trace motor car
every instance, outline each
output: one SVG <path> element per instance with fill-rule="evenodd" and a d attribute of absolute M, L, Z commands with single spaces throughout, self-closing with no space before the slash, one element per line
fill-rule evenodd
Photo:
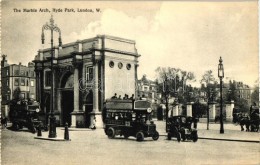
<path fill-rule="evenodd" d="M 35 133 L 37 128 L 41 128 L 42 129 L 44 127 L 42 122 L 39 118 L 40 109 L 40 105 L 38 102 L 30 100 L 26 100 L 22 99 L 24 100 L 12 100 L 10 104 L 10 109 L 9 114 L 10 122 L 12 122 L 12 124 L 11 128 L 16 131 L 22 130 L 24 126 L 25 127 L 29 129 L 32 133 Z"/>
<path fill-rule="evenodd" d="M 177 141 L 180 142 L 182 138 L 183 141 L 187 140 L 191 140 L 195 143 L 198 139 L 197 129 L 193 128 L 192 127 L 192 123 L 193 123 L 197 122 L 195 118 L 190 116 L 184 116 L 180 115 L 178 116 L 173 116 L 168 118 L 166 122 L 167 122 L 166 126 L 167 136 L 168 140 L 172 140 L 170 139 L 173 137 L 177 138 Z"/>

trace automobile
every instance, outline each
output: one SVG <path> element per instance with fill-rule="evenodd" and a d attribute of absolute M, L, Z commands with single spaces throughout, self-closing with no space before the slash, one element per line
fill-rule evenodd
<path fill-rule="evenodd" d="M 198 121 L 193 117 L 189 116 L 184 116 L 180 115 L 178 116 L 173 116 L 168 118 L 167 121 L 166 128 L 167 134 L 167 138 L 169 141 L 173 137 L 177 138 L 177 141 L 180 142 L 182 138 L 183 141 L 187 140 L 191 140 L 195 143 L 198 139 L 197 129 L 191 127 L 193 122 L 194 123 Z"/>
<path fill-rule="evenodd" d="M 41 128 L 42 129 L 44 127 L 42 122 L 39 118 L 40 109 L 40 105 L 37 101 L 29 100 L 21 99 L 23 100 L 12 100 L 10 104 L 9 118 L 12 123 L 12 124 L 11 128 L 16 131 L 17 131 L 24 128 L 22 127 L 25 127 L 29 129 L 32 133 L 35 133 L 37 128 Z"/>
<path fill-rule="evenodd" d="M 151 114 L 152 110 L 150 101 L 144 100 L 124 100 L 114 99 L 110 99 L 105 102 L 105 107 L 103 111 L 103 120 L 105 125 L 104 129 L 107 136 L 111 139 L 118 135 L 123 136 L 127 139 L 130 135 L 131 136 L 135 137 L 137 141 L 143 141 L 147 137 L 152 137 L 153 140 L 159 140 L 159 134 L 154 123 L 151 119 Z"/>

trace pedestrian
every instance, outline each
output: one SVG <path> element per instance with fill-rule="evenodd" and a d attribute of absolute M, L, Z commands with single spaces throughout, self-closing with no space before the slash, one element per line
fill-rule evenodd
<path fill-rule="evenodd" d="M 93 122 L 91 128 L 93 130 L 97 129 L 96 128 L 96 125 L 95 127 L 96 124 L 95 125 L 96 122 L 96 117 L 94 115 Z"/>

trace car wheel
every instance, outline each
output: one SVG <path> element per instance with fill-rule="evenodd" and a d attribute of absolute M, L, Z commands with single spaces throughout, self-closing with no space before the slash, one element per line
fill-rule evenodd
<path fill-rule="evenodd" d="M 180 142 L 181 140 L 181 135 L 178 131 L 177 133 L 177 141 Z"/>
<path fill-rule="evenodd" d="M 140 132 L 137 132 L 136 136 L 136 140 L 140 142 L 144 140 L 144 135 L 142 131 L 138 131 Z"/>
<path fill-rule="evenodd" d="M 36 128 L 34 127 L 32 127 L 31 130 L 33 134 L 36 133 Z"/>
<path fill-rule="evenodd" d="M 107 135 L 109 139 L 110 137 L 110 139 L 115 137 L 115 132 L 114 128 L 110 127 L 107 131 Z"/>
<path fill-rule="evenodd" d="M 171 133 L 168 133 L 167 135 L 167 139 L 170 140 L 171 140 Z"/>
<path fill-rule="evenodd" d="M 19 129 L 23 129 L 23 125 L 19 125 Z"/>
<path fill-rule="evenodd" d="M 158 140 L 159 138 L 159 134 L 156 130 L 152 137 L 153 140 Z"/>
<path fill-rule="evenodd" d="M 18 131 L 20 127 L 18 123 L 14 122 L 16 123 L 13 123 L 12 128 L 13 126 L 13 130 Z"/>
<path fill-rule="evenodd" d="M 186 136 L 184 130 L 181 134 L 181 137 L 184 142 L 186 140 Z"/>

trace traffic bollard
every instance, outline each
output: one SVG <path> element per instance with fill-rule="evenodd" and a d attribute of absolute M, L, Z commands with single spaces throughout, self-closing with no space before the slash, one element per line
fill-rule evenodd
<path fill-rule="evenodd" d="M 66 140 L 70 140 L 69 137 L 68 123 L 65 124 L 64 138 Z"/>
<path fill-rule="evenodd" d="M 37 129 L 37 134 L 38 138 L 40 136 L 42 136 L 41 127 L 42 126 L 38 126 Z"/>

